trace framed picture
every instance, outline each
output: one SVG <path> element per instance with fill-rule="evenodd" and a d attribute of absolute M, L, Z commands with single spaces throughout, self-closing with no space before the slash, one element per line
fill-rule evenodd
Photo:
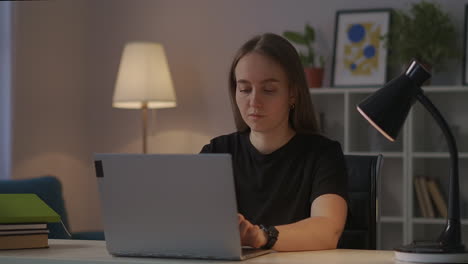
<path fill-rule="evenodd" d="M 464 49 L 463 56 L 463 74 L 462 72 L 463 79 L 462 81 L 463 85 L 468 85 L 468 62 L 467 64 L 468 56 L 468 39 L 467 41 L 468 35 L 468 3 L 466 6 L 465 4 L 464 31 L 464 42 L 463 51 Z"/>
<path fill-rule="evenodd" d="M 385 84 L 387 77 L 387 50 L 385 47 L 383 38 L 389 31 L 390 25 L 391 9 L 374 9 L 372 10 L 344 10 L 336 12 L 335 34 L 333 60 L 331 82 L 331 87 L 370 87 L 379 86 Z"/>

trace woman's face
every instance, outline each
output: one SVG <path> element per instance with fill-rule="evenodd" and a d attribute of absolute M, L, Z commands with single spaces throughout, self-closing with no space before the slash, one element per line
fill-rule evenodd
<path fill-rule="evenodd" d="M 268 57 L 257 53 L 253 52 L 246 55 L 240 59 L 235 69 L 236 83 L 236 102 L 243 119 L 252 131 L 268 133 L 287 130 L 289 125 L 289 115 L 290 105 L 294 103 L 294 98 L 290 95 L 286 73 L 280 65 Z"/>

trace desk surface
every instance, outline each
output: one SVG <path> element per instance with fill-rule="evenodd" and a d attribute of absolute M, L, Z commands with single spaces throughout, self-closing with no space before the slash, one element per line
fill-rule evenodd
<path fill-rule="evenodd" d="M 0 251 L 0 263 L 33 263 L 37 264 L 50 263 L 114 263 L 154 263 L 158 264 L 163 263 L 175 264 L 210 263 L 218 264 L 227 263 L 238 263 L 279 264 L 305 264 L 322 263 L 333 264 L 348 263 L 371 264 L 382 264 L 395 263 L 393 251 L 350 250 L 340 249 L 335 250 L 317 251 L 278 253 L 274 253 L 261 256 L 240 262 L 226 261 L 200 260 L 167 259 L 155 258 L 137 258 L 115 257 L 109 254 L 106 249 L 104 241 L 64 240 L 49 240 L 49 249 L 12 250 Z"/>

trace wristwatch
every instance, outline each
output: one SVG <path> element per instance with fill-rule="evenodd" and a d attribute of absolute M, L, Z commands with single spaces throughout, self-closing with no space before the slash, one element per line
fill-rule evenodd
<path fill-rule="evenodd" d="M 264 231 L 266 234 L 268 238 L 267 239 L 267 243 L 263 246 L 260 248 L 265 249 L 271 249 L 274 245 L 278 239 L 279 231 L 273 226 L 266 227 L 263 225 L 259 225 L 260 229 Z"/>

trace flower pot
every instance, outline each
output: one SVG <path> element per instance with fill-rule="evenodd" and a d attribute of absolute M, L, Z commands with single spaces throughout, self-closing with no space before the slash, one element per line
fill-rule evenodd
<path fill-rule="evenodd" d="M 322 87 L 323 76 L 324 74 L 324 69 L 322 68 L 310 67 L 306 67 L 308 68 L 304 68 L 304 70 L 308 85 L 309 88 L 318 88 Z"/>

